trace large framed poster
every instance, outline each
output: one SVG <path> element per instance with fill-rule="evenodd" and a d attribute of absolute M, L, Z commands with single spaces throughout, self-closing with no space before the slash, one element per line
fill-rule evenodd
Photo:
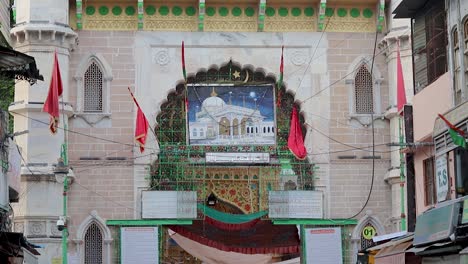
<path fill-rule="evenodd" d="M 132 264 L 136 263 L 141 264 L 159 264 L 159 254 L 158 231 L 158 227 L 152 227 L 148 226 L 146 227 L 121 227 L 121 264 Z"/>
<path fill-rule="evenodd" d="M 274 145 L 276 142 L 276 127 L 274 89 L 274 84 L 254 85 L 214 84 L 190 84 L 187 86 L 188 92 L 188 125 L 188 145 Z"/>

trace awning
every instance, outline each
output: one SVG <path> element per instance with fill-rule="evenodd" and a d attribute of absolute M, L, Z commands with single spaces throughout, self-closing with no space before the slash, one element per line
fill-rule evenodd
<path fill-rule="evenodd" d="M 366 251 L 370 252 L 371 251 L 381 250 L 382 249 L 395 246 L 409 241 L 412 242 L 413 238 L 413 235 L 408 235 L 410 236 L 402 237 L 404 238 L 395 239 L 385 243 L 369 248 Z"/>
<path fill-rule="evenodd" d="M 42 75 L 39 74 L 39 70 L 37 69 L 34 57 L 25 54 L 5 47 L 0 46 L 0 74 L 8 77 L 20 79 L 29 81 L 30 83 L 34 83 L 38 80 L 44 80 Z"/>
<path fill-rule="evenodd" d="M 405 264 L 405 258 L 406 250 L 412 245 L 412 241 L 409 241 L 398 244 L 392 246 L 386 247 L 382 249 L 376 254 L 375 259 L 375 263 L 378 264 Z"/>
<path fill-rule="evenodd" d="M 5 239 L 0 239 L 0 255 L 13 257 L 24 256 L 23 249 L 25 249 L 34 255 L 40 255 L 40 253 L 34 249 L 35 246 L 30 243 L 24 238 L 23 233 L 9 232 L 3 232 L 2 235 Z"/>

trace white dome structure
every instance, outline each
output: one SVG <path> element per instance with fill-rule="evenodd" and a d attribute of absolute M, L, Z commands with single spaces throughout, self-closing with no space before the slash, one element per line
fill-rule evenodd
<path fill-rule="evenodd" d="M 211 107 L 221 108 L 225 106 L 227 104 L 222 99 L 216 96 L 211 96 L 213 97 L 209 97 L 203 101 L 202 106 L 204 108 L 213 108 Z"/>

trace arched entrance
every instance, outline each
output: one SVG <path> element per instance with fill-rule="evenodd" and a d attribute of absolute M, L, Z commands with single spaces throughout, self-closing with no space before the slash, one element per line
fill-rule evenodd
<path fill-rule="evenodd" d="M 188 84 L 194 86 L 201 84 L 210 87 L 210 94 L 204 94 L 201 88 L 192 88 L 197 95 L 186 99 L 187 93 L 183 84 L 177 85 L 176 89 L 168 95 L 166 102 L 161 105 L 161 111 L 158 115 L 155 130 L 161 148 L 159 158 L 153 163 L 150 186 L 154 190 L 185 190 L 196 191 L 199 205 L 206 205 L 209 197 L 215 197 L 219 204 L 211 209 L 216 211 L 215 215 L 231 214 L 242 215 L 241 219 L 264 212 L 268 209 L 268 190 L 279 190 L 282 165 L 278 162 L 269 162 L 249 164 L 236 161 L 229 163 L 206 163 L 206 156 L 208 152 L 222 160 L 227 155 L 242 155 L 253 153 L 267 153 L 275 160 L 287 160 L 296 179 L 288 185 L 304 190 L 313 188 L 313 164 L 298 160 L 288 151 L 287 142 L 291 112 L 295 103 L 292 95 L 285 92 L 285 86 L 278 90 L 275 86 L 275 79 L 262 71 L 227 63 L 218 69 L 213 67 L 206 71 L 202 71 L 188 77 Z M 298 232 L 295 226 L 274 226 L 270 220 L 256 222 L 262 225 L 253 229 L 274 235 L 284 234 L 286 239 L 271 239 L 264 241 L 255 242 L 264 252 L 280 260 L 297 257 L 300 251 L 294 251 L 299 244 L 290 247 L 291 253 L 273 253 L 283 243 L 293 243 Z M 199 237 L 211 238 L 209 245 L 223 252 L 226 241 L 218 241 L 219 234 L 227 231 L 209 225 L 218 224 L 223 218 L 208 221 L 207 211 L 199 210 L 198 217 L 192 226 L 180 227 L 165 227 L 196 240 L 203 245 L 204 240 Z M 175 258 L 189 258 L 192 264 L 198 262 L 173 240 L 166 229 L 163 233 L 163 249 L 165 261 Z M 268 107 L 258 91 L 267 87 L 280 101 L 271 99 L 271 117 L 261 111 L 261 107 Z M 235 223 L 223 223 L 220 227 L 241 228 Z M 251 223 L 241 223 L 244 234 L 249 234 L 248 228 Z M 230 246 L 242 252 L 233 240 Z M 272 142 L 265 144 L 258 140 L 268 140 L 271 136 Z M 202 144 L 198 142 L 216 142 L 213 144 Z M 257 246 L 252 246 L 251 252 L 255 252 Z M 244 242 L 255 241 L 246 237 Z M 225 88 L 227 82 L 233 90 Z M 275 112 L 278 103 L 281 110 Z M 239 144 L 235 144 L 236 140 L 244 140 Z M 305 136 L 305 127 L 301 127 Z M 225 141 L 220 144 L 219 138 Z M 257 219 L 265 218 L 265 214 Z M 279 244 L 272 243 L 277 240 Z"/>

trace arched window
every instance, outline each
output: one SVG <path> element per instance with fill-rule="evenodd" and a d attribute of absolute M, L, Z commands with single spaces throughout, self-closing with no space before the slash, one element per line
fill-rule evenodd
<path fill-rule="evenodd" d="M 204 129 L 202 128 L 200 128 L 200 137 L 204 137 Z"/>
<path fill-rule="evenodd" d="M 93 210 L 85 220 L 80 224 L 76 233 L 76 238 L 72 240 L 76 244 L 77 254 L 79 257 L 79 263 L 90 264 L 111 264 L 111 246 L 113 241 L 110 230 L 105 224 L 105 220 L 99 217 L 96 211 Z"/>
<path fill-rule="evenodd" d="M 361 65 L 355 76 L 354 84 L 355 86 L 354 94 L 355 102 L 355 113 L 360 114 L 369 114 L 374 112 L 374 98 L 372 82 L 372 77 L 370 73 L 365 65 Z"/>
<path fill-rule="evenodd" d="M 263 127 L 263 133 L 266 133 L 266 127 Z"/>
<path fill-rule="evenodd" d="M 102 112 L 103 108 L 103 76 L 102 72 L 99 67 L 95 62 L 92 62 L 86 71 L 84 75 L 84 112 Z"/>
<path fill-rule="evenodd" d="M 194 128 L 192 133 L 195 138 L 197 135 L 197 130 L 198 129 Z"/>
<path fill-rule="evenodd" d="M 77 122 L 73 125 L 80 127 L 85 127 L 98 125 L 100 127 L 105 128 L 111 127 L 111 121 L 110 117 L 111 113 L 110 100 L 110 90 L 111 82 L 113 78 L 112 73 L 112 69 L 102 55 L 94 53 L 91 53 L 82 57 L 74 76 L 74 80 L 76 81 L 76 105 L 73 117 L 83 119 L 87 122 Z"/>
<path fill-rule="evenodd" d="M 85 234 L 84 239 L 84 264 L 103 264 L 103 237 L 100 229 L 96 223 L 89 224 L 89 226 Z"/>

